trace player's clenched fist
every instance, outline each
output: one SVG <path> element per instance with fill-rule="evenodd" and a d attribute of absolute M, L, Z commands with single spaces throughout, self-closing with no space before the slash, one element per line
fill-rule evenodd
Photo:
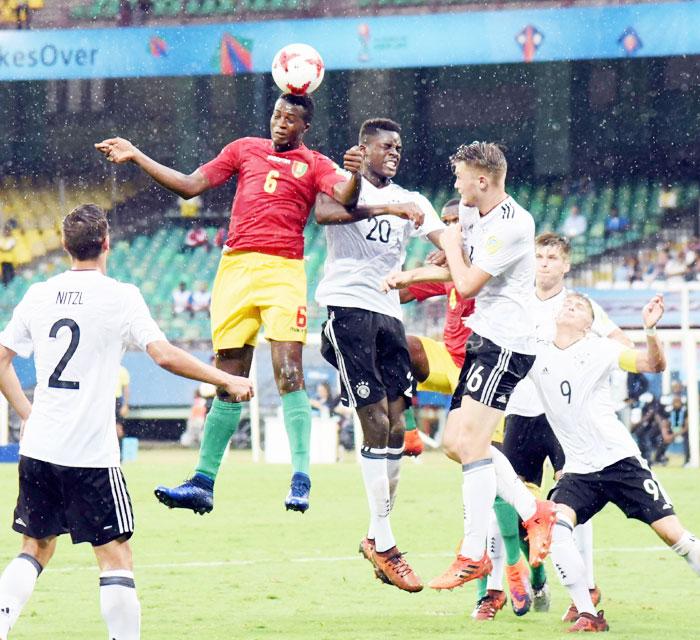
<path fill-rule="evenodd" d="M 230 397 L 236 402 L 240 402 L 250 400 L 254 395 L 253 384 L 249 378 L 231 375 L 225 387 L 226 390 Z"/>
<path fill-rule="evenodd" d="M 387 277 L 383 282 L 380 289 L 386 294 L 392 290 L 405 288 L 411 283 L 411 278 L 408 272 L 394 272 Z"/>
<path fill-rule="evenodd" d="M 346 151 L 344 155 L 343 162 L 344 169 L 352 173 L 359 173 L 361 170 L 364 157 L 364 153 L 359 145 L 355 145 Z"/>
<path fill-rule="evenodd" d="M 461 225 L 453 224 L 455 225 L 449 225 L 441 235 L 441 243 L 444 250 L 446 251 L 450 248 L 459 247 L 461 250 L 463 239 Z"/>
<path fill-rule="evenodd" d="M 407 203 L 388 204 L 387 207 L 388 214 L 412 221 L 417 229 L 423 224 L 425 215 L 422 209 L 416 204 L 416 203 L 411 202 Z"/>
<path fill-rule="evenodd" d="M 94 145 L 97 150 L 104 154 L 109 161 L 119 164 L 133 160 L 137 151 L 136 147 L 129 141 L 125 139 L 117 137 L 104 140 Z"/>
<path fill-rule="evenodd" d="M 645 328 L 651 329 L 656 326 L 656 325 L 661 318 L 664 312 L 664 302 L 663 295 L 657 293 L 644 308 L 642 314 Z"/>

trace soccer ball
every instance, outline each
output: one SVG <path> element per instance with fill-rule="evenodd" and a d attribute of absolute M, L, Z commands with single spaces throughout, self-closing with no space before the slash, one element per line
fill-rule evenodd
<path fill-rule="evenodd" d="M 322 58 L 314 48 L 305 44 L 289 44 L 278 51 L 272 62 L 272 75 L 276 84 L 283 92 L 299 95 L 310 94 L 318 88 L 323 80 L 325 67 Z"/>

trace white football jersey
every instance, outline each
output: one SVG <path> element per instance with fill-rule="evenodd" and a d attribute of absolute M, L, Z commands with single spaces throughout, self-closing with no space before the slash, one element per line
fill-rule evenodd
<path fill-rule="evenodd" d="M 472 263 L 492 276 L 477 295 L 474 314 L 466 319 L 466 323 L 477 334 L 490 340 L 499 346 L 523 354 L 532 354 L 534 349 L 534 325 L 531 318 L 528 304 L 534 288 L 535 268 L 535 226 L 531 214 L 515 202 L 512 197 L 508 198 L 482 217 L 477 208 L 460 205 L 460 219 L 464 240 L 464 248 Z"/>
<path fill-rule="evenodd" d="M 326 226 L 327 255 L 324 270 L 324 276 L 317 288 L 315 298 L 320 305 L 354 307 L 383 314 L 402 320 L 402 313 L 398 289 L 385 294 L 381 290 L 382 282 L 390 273 L 401 270 L 406 256 L 406 246 L 410 237 L 419 235 L 425 238 L 430 233 L 444 229 L 444 225 L 428 200 L 418 192 L 409 191 L 392 182 L 381 189 L 376 187 L 363 177 L 358 205 L 377 205 L 415 202 L 425 214 L 423 225 L 416 230 L 411 221 L 388 215 L 358 221 L 350 224 Z"/>
<path fill-rule="evenodd" d="M 15 309 L 11 321 L 0 334 L 0 343 L 25 358 L 34 353 L 37 382 L 31 415 L 26 424 L 20 447 L 21 455 L 60 465 L 74 467 L 116 467 L 120 461 L 115 424 L 115 392 L 121 359 L 127 346 L 144 350 L 149 343 L 166 339 L 154 321 L 138 288 L 112 279 L 95 270 L 75 270 L 62 273 L 46 281 L 32 285 Z"/>
<path fill-rule="evenodd" d="M 535 326 L 535 332 L 537 339 L 548 342 L 554 340 L 556 333 L 556 318 L 569 292 L 564 286 L 559 293 L 545 300 L 540 300 L 534 291 L 531 298 L 530 307 Z M 519 416 L 532 417 L 540 415 L 545 411 L 531 379 L 525 378 L 518 383 L 509 400 L 506 410 L 506 415 L 514 414 Z M 594 301 L 589 298 L 594 311 L 594 319 L 591 329 L 592 334 L 602 337 L 607 337 L 618 328 L 603 309 Z"/>
<path fill-rule="evenodd" d="M 532 378 L 542 401 L 547 419 L 564 451 L 566 459 L 563 471 L 571 473 L 589 473 L 598 471 L 626 457 L 642 455 L 627 428 L 617 419 L 610 390 L 610 373 L 619 368 L 619 356 L 627 348 L 616 341 L 596 336 L 589 334 L 566 349 L 560 349 L 551 342 L 537 342 L 536 359 L 528 375 Z"/>

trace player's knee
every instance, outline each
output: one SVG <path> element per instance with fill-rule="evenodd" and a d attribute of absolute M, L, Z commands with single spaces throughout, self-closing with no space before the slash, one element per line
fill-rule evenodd
<path fill-rule="evenodd" d="M 275 372 L 275 377 L 279 392 L 282 394 L 289 393 L 303 389 L 304 387 L 303 369 L 301 363 L 287 362 L 278 367 Z"/>

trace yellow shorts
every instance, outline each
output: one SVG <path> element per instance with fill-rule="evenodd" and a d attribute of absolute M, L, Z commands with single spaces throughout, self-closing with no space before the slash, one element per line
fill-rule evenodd
<path fill-rule="evenodd" d="M 261 253 L 240 251 L 222 255 L 213 285 L 211 303 L 211 317 L 212 339 L 214 351 L 231 348 L 239 348 L 247 344 L 254 346 L 260 326 L 264 326 L 266 340 L 306 343 L 307 329 L 306 278 L 303 260 L 297 260 Z"/>
<path fill-rule="evenodd" d="M 418 391 L 429 391 L 452 395 L 456 389 L 459 379 L 460 369 L 454 362 L 443 342 L 439 342 L 426 337 L 419 337 L 427 357 L 429 368 L 429 377 L 417 386 Z"/>

